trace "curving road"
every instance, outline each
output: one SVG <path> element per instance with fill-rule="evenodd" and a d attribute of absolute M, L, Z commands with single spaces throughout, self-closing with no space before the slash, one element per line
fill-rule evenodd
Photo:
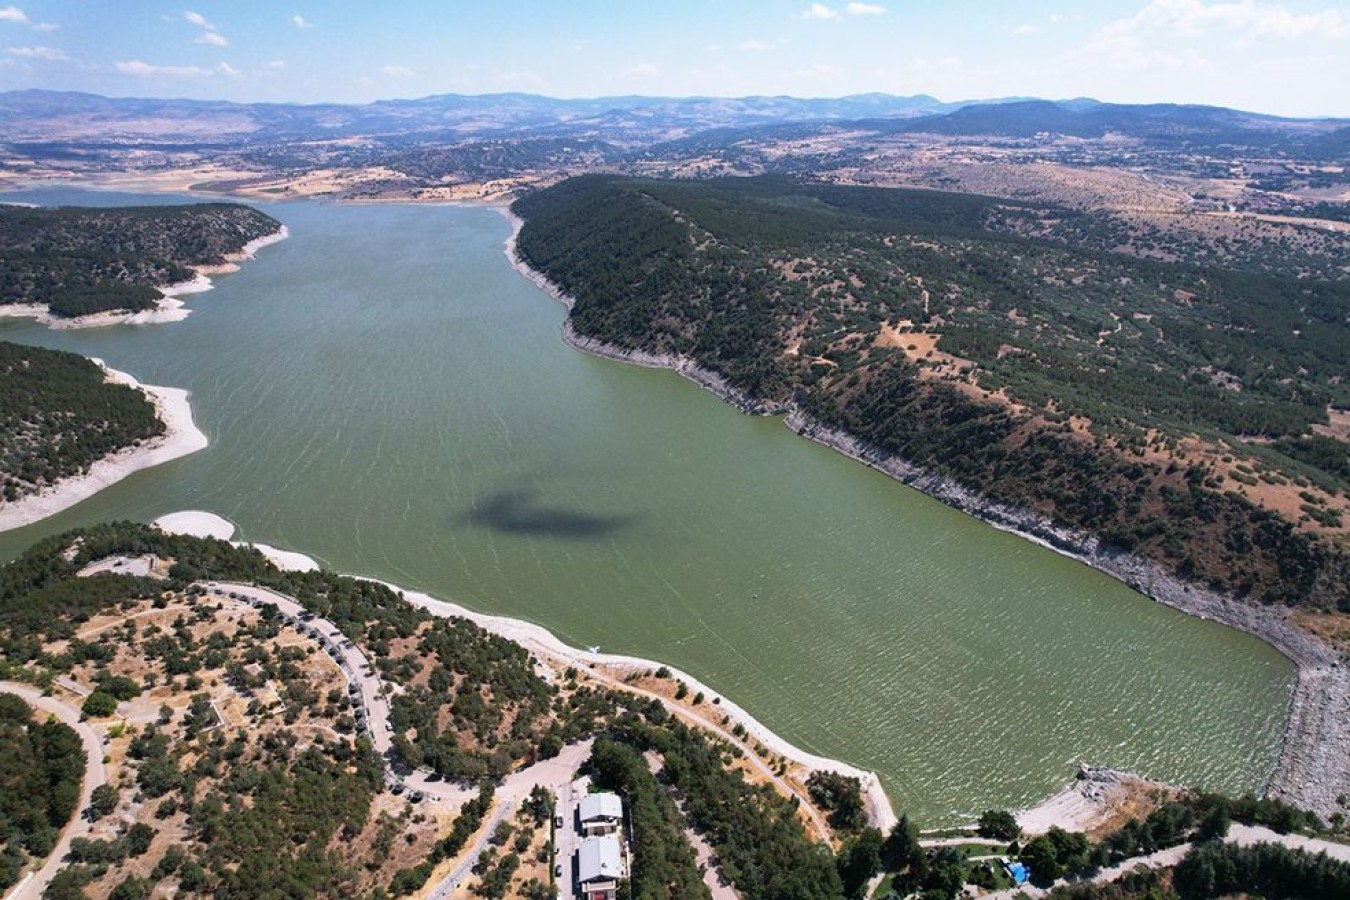
<path fill-rule="evenodd" d="M 383 684 L 367 656 L 330 621 L 310 614 L 295 598 L 267 589 L 247 584 L 222 582 L 199 586 L 218 596 L 233 597 L 250 603 L 273 605 L 295 627 L 316 638 L 341 669 L 349 685 L 358 689 L 353 701 L 366 713 L 372 745 L 386 762 L 387 776 L 391 783 L 401 783 L 434 801 L 457 807 L 478 795 L 477 789 L 439 779 L 431 773 L 419 770 L 404 777 L 398 776 L 388 764 L 393 735 L 390 729 L 390 704 Z M 534 786 L 541 785 L 557 793 L 570 783 L 576 771 L 589 756 L 593 739 L 564 747 L 557 757 L 542 761 L 505 777 L 494 793 L 494 802 L 476 841 L 460 856 L 460 862 L 430 893 L 430 897 L 446 899 L 469 874 L 473 864 L 500 821 L 517 808 Z"/>
<path fill-rule="evenodd" d="M 0 680 L 0 691 L 19 697 L 32 706 L 53 716 L 76 731 L 81 739 L 86 760 L 86 765 L 75 815 L 63 830 L 52 852 L 39 870 L 27 877 L 7 896 L 5 900 L 38 900 L 49 883 L 62 866 L 72 839 L 88 835 L 91 825 L 87 816 L 93 790 L 108 781 L 104 762 L 104 747 L 101 738 L 86 722 L 81 721 L 79 710 L 54 697 L 43 696 L 41 691 L 29 685 Z"/>
<path fill-rule="evenodd" d="M 1261 843 L 1273 843 L 1315 854 L 1322 852 L 1335 859 L 1350 863 L 1350 845 L 1337 843 L 1296 834 L 1282 834 L 1261 826 L 1249 826 L 1232 822 L 1224 842 L 1245 846 Z M 1163 868 L 1178 865 L 1194 845 L 1186 843 L 1147 855 L 1132 858 L 1098 872 L 1089 878 L 1073 881 L 1062 879 L 1056 881 L 1054 887 L 1077 883 L 1104 883 L 1114 881 L 1137 868 Z M 980 900 L 1012 900 L 1022 894 L 1032 898 L 1045 897 L 1050 892 L 1028 884 L 1021 887 L 984 895 Z"/>

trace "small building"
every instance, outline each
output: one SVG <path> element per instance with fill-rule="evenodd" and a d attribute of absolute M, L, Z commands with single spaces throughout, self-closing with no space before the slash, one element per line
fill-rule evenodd
<path fill-rule="evenodd" d="M 590 836 L 612 834 L 618 831 L 623 817 L 623 808 L 621 799 L 614 793 L 592 793 L 584 797 L 579 804 L 579 822 L 583 835 Z"/>
<path fill-rule="evenodd" d="M 615 900 L 619 880 L 623 877 L 620 845 L 616 836 L 610 835 L 583 838 L 580 845 L 577 864 L 577 883 L 581 896 L 589 900 Z"/>
<path fill-rule="evenodd" d="M 1013 881 L 1015 885 L 1019 887 L 1027 882 L 1030 877 L 1030 871 L 1028 867 L 1022 863 L 1010 861 L 1007 857 L 1002 857 L 1000 861 L 1003 867 Z"/>

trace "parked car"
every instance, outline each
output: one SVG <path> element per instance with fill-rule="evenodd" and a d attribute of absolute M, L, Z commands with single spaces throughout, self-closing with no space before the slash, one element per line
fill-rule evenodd
<path fill-rule="evenodd" d="M 561 878 L 563 873 L 562 870 L 563 868 L 561 863 L 555 864 L 555 870 L 554 872 L 555 878 Z"/>

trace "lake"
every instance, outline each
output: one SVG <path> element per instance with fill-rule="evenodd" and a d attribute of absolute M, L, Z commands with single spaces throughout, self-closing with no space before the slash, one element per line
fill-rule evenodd
<path fill-rule="evenodd" d="M 143 520 L 186 508 L 210 510 L 237 523 L 240 537 L 308 553 L 335 570 L 374 576 L 488 611 L 540 622 L 574 645 L 648 657 L 681 667 L 736 700 L 774 730 L 805 749 L 877 770 L 897 806 L 930 825 L 951 822 L 989 808 L 1031 805 L 1064 785 L 1079 759 L 1224 791 L 1259 790 L 1274 763 L 1295 670 L 1288 661 L 1257 639 L 1165 608 L 1073 560 L 996 530 L 789 432 L 778 419 L 748 417 L 676 375 L 585 356 L 560 342 L 563 309 L 511 269 L 502 251 L 509 225 L 491 208 L 292 203 L 261 206 L 288 225 L 292 236 L 187 303 L 194 313 L 179 324 L 53 332 L 21 320 L 0 320 L 0 338 L 96 356 L 148 383 L 187 388 L 209 449 L 131 477 L 83 504 L 36 526 L 0 535 L 0 558 L 10 558 L 42 535 L 116 517 Z M 165 202 L 169 198 L 48 190 L 8 196 L 43 203 Z"/>

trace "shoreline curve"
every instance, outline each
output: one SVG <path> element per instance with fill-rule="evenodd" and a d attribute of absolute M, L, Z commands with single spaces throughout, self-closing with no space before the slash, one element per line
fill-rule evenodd
<path fill-rule="evenodd" d="M 793 404 L 773 404 L 751 398 L 689 357 L 630 350 L 576 333 L 567 317 L 560 332 L 566 344 L 592 355 L 646 367 L 670 369 L 751 415 L 783 415 L 785 425 L 795 433 L 832 449 L 990 525 L 1078 561 L 1121 582 L 1146 597 L 1189 615 L 1211 620 L 1259 638 L 1292 662 L 1297 673 L 1290 694 L 1280 748 L 1262 793 L 1328 817 L 1341 809 L 1336 798 L 1350 794 L 1350 666 L 1342 665 L 1336 650 L 1288 622 L 1287 611 L 1246 603 L 1185 582 L 1152 561 L 1104 545 L 1096 536 L 1058 526 L 1042 515 L 995 502 L 948 479 L 811 418 Z M 570 312 L 576 300 L 521 258 L 518 252 L 518 235 L 525 221 L 509 209 L 497 206 L 512 228 L 503 248 L 511 267 Z"/>
<path fill-rule="evenodd" d="M 899 821 L 876 773 L 800 749 L 778 735 L 721 692 L 669 664 L 633 656 L 594 652 L 571 646 L 542 625 L 522 619 L 478 612 L 457 603 L 360 574 L 338 573 L 352 578 L 385 586 L 396 593 L 405 602 L 438 616 L 464 618 L 487 631 L 520 645 L 540 660 L 548 659 L 562 666 L 592 667 L 598 665 L 647 669 L 668 668 L 673 678 L 684 681 L 690 689 L 721 700 L 716 708 L 744 726 L 751 737 L 772 751 L 810 770 L 828 770 L 860 779 L 870 823 L 886 833 Z M 158 518 L 151 524 L 166 532 L 230 540 L 236 529 L 229 520 L 209 512 L 195 510 L 172 513 Z M 234 546 L 252 546 L 280 567 L 303 571 L 320 568 L 316 562 L 303 554 L 258 543 L 231 540 Z"/>
<path fill-rule="evenodd" d="M 100 359 L 93 359 L 106 372 L 105 381 L 126 385 L 143 392 L 155 407 L 157 417 L 166 425 L 164 433 L 139 445 L 126 448 L 92 463 L 85 473 L 64 478 L 34 494 L 0 505 L 0 532 L 28 526 L 72 507 L 138 471 L 165 463 L 205 448 L 210 443 L 207 436 L 194 422 L 187 389 L 141 384 L 132 375 L 109 368 Z"/>

